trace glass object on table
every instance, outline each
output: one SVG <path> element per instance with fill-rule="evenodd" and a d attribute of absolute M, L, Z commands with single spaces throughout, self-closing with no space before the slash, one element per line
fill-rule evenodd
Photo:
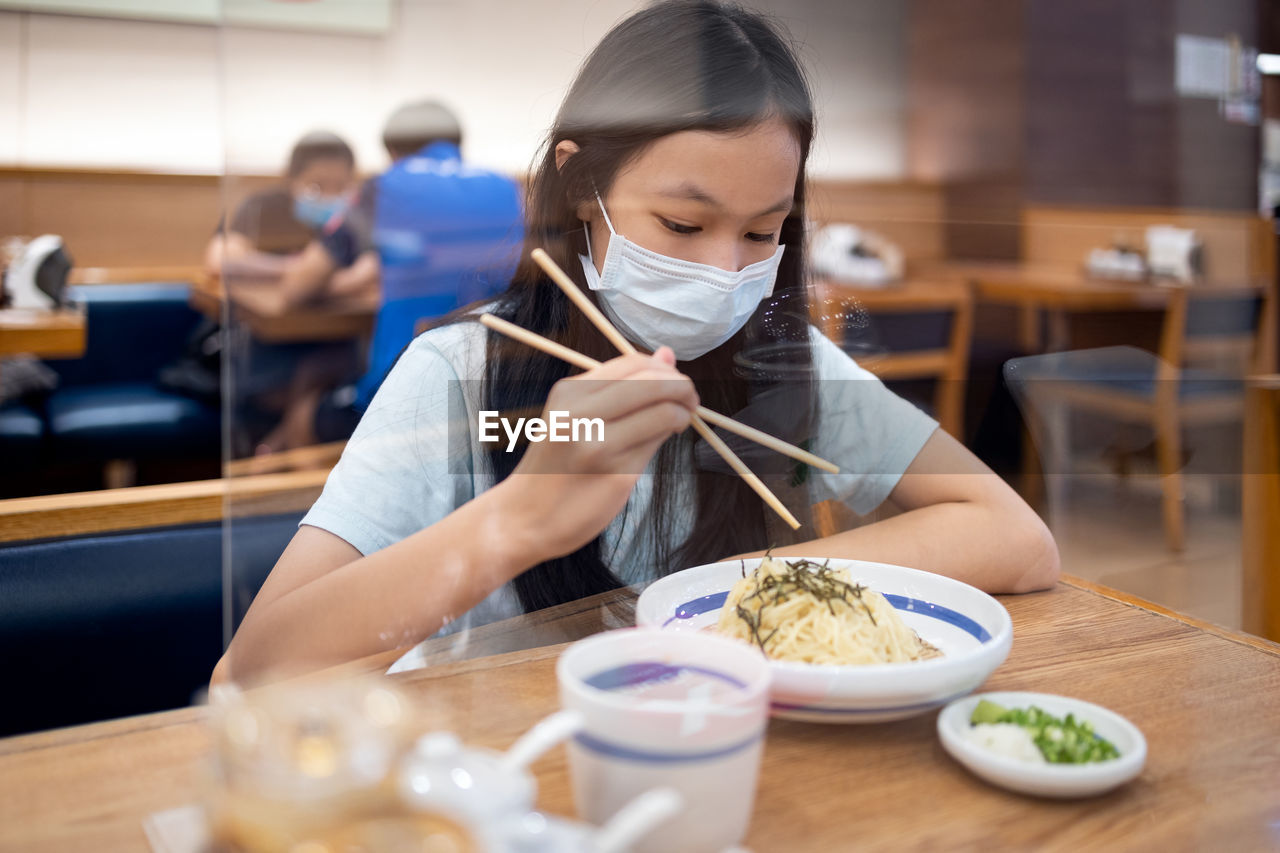
<path fill-rule="evenodd" d="M 213 692 L 211 725 L 215 750 L 207 799 L 214 840 L 222 849 L 252 853 L 284 850 L 313 853 L 354 849 L 467 851 L 475 848 L 471 832 L 459 820 L 430 810 L 407 808 L 399 793 L 400 764 L 418 730 L 412 705 L 396 685 L 375 676 L 347 679 L 278 684 L 248 692 L 226 687 Z"/>

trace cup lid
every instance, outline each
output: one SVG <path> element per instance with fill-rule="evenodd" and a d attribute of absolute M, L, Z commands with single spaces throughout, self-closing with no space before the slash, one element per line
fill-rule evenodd
<path fill-rule="evenodd" d="M 532 810 L 536 789 L 533 777 L 525 771 L 505 765 L 501 760 L 501 754 L 490 750 L 465 746 L 453 732 L 433 732 L 419 738 L 401 765 L 398 786 L 403 801 L 412 808 L 423 811 L 446 811 L 469 821 L 488 821 L 521 815 Z"/>

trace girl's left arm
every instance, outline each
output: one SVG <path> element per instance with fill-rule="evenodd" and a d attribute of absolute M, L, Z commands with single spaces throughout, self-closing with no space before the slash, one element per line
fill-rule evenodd
<path fill-rule="evenodd" d="M 1058 548 L 1044 523 L 1013 489 L 954 438 L 939 428 L 931 435 L 890 494 L 889 502 L 904 511 L 899 515 L 808 542 L 773 549 L 773 555 L 841 558 L 885 562 L 927 570 L 962 580 L 988 592 L 1005 593 L 1024 592 L 1048 588 L 1059 578 Z"/>

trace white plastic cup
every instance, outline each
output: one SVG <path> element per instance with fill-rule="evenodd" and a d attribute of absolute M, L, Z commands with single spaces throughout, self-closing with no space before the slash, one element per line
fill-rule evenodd
<path fill-rule="evenodd" d="M 568 743 L 570 771 L 576 808 L 581 818 L 600 825 L 639 794 L 657 787 L 674 788 L 682 797 L 684 810 L 635 845 L 638 853 L 720 851 L 740 843 L 746 834 L 752 812 L 769 708 L 770 669 L 764 656 L 750 646 L 711 634 L 633 628 L 602 633 L 573 644 L 559 659 L 557 670 L 562 705 L 583 714 L 583 727 Z"/>

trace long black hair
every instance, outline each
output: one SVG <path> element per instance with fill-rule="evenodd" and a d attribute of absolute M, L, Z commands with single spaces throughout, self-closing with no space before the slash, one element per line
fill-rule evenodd
<path fill-rule="evenodd" d="M 704 405 L 731 415 L 781 382 L 778 376 L 743 365 L 745 341 L 765 352 L 781 349 L 792 354 L 785 384 L 807 404 L 787 439 L 799 444 L 808 438 L 813 423 L 808 361 L 808 325 L 804 286 L 805 167 L 814 133 L 813 99 L 798 60 L 782 32 L 765 17 L 737 6 L 706 0 L 666 0 L 632 15 L 609 32 L 585 61 L 567 95 L 532 172 L 526 207 L 527 233 L 522 257 L 510 286 L 491 312 L 603 361 L 618 354 L 528 257 L 532 248 L 541 247 L 589 294 L 577 256 L 586 253 L 584 224 L 575 215 L 580 204 L 607 193 L 619 171 L 656 139 L 681 131 L 731 132 L 747 129 L 768 118 L 781 118 L 794 132 L 801 154 L 792 211 L 781 227 L 778 241 L 785 246 L 773 295 L 762 302 L 748 327 L 712 352 L 678 367 L 692 378 Z M 639 537 L 652 543 L 655 574 L 770 545 L 768 509 L 736 475 L 698 469 L 692 534 L 675 544 L 677 477 L 695 469 L 691 431 L 665 442 L 656 455 L 653 496 Z M 490 333 L 482 395 L 486 410 L 540 412 L 552 385 L 573 370 L 560 361 Z M 579 550 L 533 567 L 514 581 L 523 609 L 530 611 L 618 587 L 622 582 L 605 566 L 599 536 Z M 492 444 L 487 452 L 496 482 L 512 474 L 522 454 Z M 580 148 L 557 169 L 555 149 L 567 139 Z M 765 478 L 781 492 L 797 470 L 788 464 L 780 475 Z M 806 504 L 792 510 L 808 514 Z"/>

